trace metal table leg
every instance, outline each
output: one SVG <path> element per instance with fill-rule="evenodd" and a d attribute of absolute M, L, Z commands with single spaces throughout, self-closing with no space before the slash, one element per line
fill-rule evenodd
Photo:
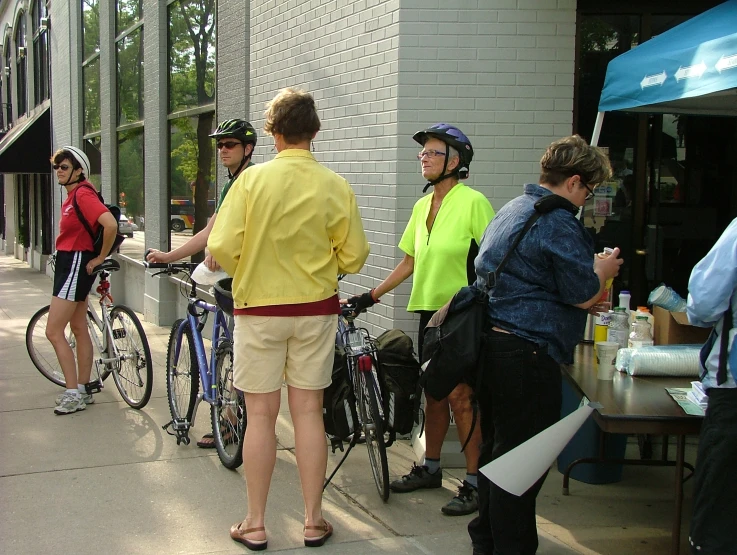
<path fill-rule="evenodd" d="M 685 435 L 677 435 L 677 449 L 675 471 L 675 513 L 673 522 L 671 555 L 678 555 L 680 550 L 680 539 L 682 515 L 683 493 L 683 475 L 685 452 Z"/>

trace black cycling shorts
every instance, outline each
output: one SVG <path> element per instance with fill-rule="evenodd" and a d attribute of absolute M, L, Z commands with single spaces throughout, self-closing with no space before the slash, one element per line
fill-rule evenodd
<path fill-rule="evenodd" d="M 89 275 L 86 269 L 87 263 L 96 256 L 93 252 L 67 251 L 57 251 L 56 257 L 53 290 L 53 296 L 66 300 L 78 302 L 85 301 L 96 279 L 96 275 Z"/>

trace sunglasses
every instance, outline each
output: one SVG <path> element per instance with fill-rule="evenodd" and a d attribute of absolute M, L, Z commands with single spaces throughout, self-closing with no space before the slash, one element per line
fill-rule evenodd
<path fill-rule="evenodd" d="M 237 142 L 218 142 L 216 145 L 217 149 L 220 150 L 224 148 L 228 150 L 230 150 L 242 144 L 243 143 Z"/>
<path fill-rule="evenodd" d="M 52 166 L 54 170 L 58 170 L 61 169 L 64 171 L 68 171 L 71 167 L 70 165 L 66 164 L 58 164 L 60 165 L 55 164 Z"/>

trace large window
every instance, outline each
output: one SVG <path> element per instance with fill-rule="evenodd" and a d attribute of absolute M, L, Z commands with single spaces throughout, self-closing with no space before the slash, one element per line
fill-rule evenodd
<path fill-rule="evenodd" d="M 36 105 L 49 98 L 49 62 L 48 25 L 48 15 L 46 5 L 46 0 L 35 0 L 33 8 L 33 37 L 34 59 L 34 99 Z"/>
<path fill-rule="evenodd" d="M 5 42 L 5 64 L 4 68 L 6 97 L 5 102 L 6 126 L 10 126 L 13 122 L 12 111 L 12 70 L 11 61 L 12 57 L 11 52 L 11 43 L 9 39 Z"/>
<path fill-rule="evenodd" d="M 27 58 L 26 31 L 25 14 L 21 13 L 18 18 L 16 25 L 15 41 L 16 47 L 16 57 L 17 73 L 16 77 L 17 89 L 17 108 L 19 117 L 25 114 L 27 110 Z"/>
<path fill-rule="evenodd" d="M 44 254 L 50 254 L 52 250 L 52 191 L 51 174 L 38 174 L 34 176 L 34 200 L 35 204 L 34 217 L 34 234 L 35 232 L 34 242 L 36 250 Z"/>
<path fill-rule="evenodd" d="M 144 133 L 143 110 L 144 97 L 143 44 L 143 16 L 141 0 L 115 0 L 116 29 L 117 101 L 117 198 L 113 200 L 120 206 L 125 218 L 134 224 L 134 239 L 125 241 L 120 249 L 122 253 L 135 258 L 142 258 L 144 250 L 144 203 L 145 195 L 144 172 Z"/>
<path fill-rule="evenodd" d="M 16 181 L 17 186 L 16 203 L 17 233 L 16 242 L 25 248 L 29 248 L 31 243 L 30 230 L 30 174 L 19 174 Z"/>
<path fill-rule="evenodd" d="M 169 178 L 171 247 L 175 248 L 206 226 L 208 219 L 212 216 L 217 199 L 216 179 L 214 174 L 215 162 L 214 142 L 209 136 L 214 127 L 215 71 L 215 0 L 176 0 L 169 2 L 168 15 L 169 38 L 168 43 L 169 84 L 170 174 Z M 191 258 L 195 261 L 201 260 L 204 255 L 199 253 Z"/>
<path fill-rule="evenodd" d="M 118 174 L 117 178 L 118 188 L 118 198 L 113 200 L 120 206 L 122 212 L 128 220 L 134 223 L 141 229 L 144 216 L 144 131 L 143 126 L 118 132 Z M 144 253 L 144 244 L 143 237 L 139 239 L 134 232 L 135 241 L 129 239 L 123 242 L 121 249 L 122 253 L 133 258 L 142 258 Z"/>
<path fill-rule="evenodd" d="M 83 125 L 85 137 L 99 133 L 101 128 L 100 113 L 100 54 L 99 41 L 100 37 L 99 10 L 99 0 L 82 0 L 83 61 L 83 96 L 84 118 Z"/>

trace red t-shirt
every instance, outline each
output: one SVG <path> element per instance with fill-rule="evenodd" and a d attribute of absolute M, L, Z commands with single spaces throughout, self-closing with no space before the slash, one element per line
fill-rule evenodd
<path fill-rule="evenodd" d="M 99 200 L 92 184 L 87 181 L 82 181 L 69 193 L 62 205 L 60 225 L 60 232 L 56 240 L 56 249 L 60 251 L 93 251 L 93 240 L 79 219 L 72 200 L 76 196 L 76 203 L 95 235 L 100 225 L 98 221 L 99 217 L 109 209 Z"/>

